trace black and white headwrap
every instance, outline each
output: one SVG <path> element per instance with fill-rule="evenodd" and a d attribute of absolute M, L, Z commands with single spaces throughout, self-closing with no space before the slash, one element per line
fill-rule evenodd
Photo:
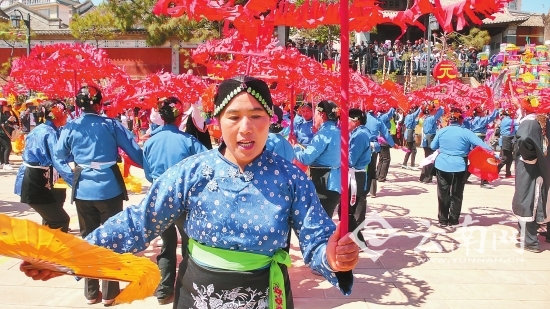
<path fill-rule="evenodd" d="M 247 93 L 254 97 L 262 106 L 271 118 L 273 115 L 273 103 L 269 88 L 269 86 L 262 80 L 252 77 L 242 75 L 244 76 L 239 76 L 225 80 L 219 85 L 214 101 L 215 108 L 214 109 L 213 116 L 218 116 L 225 108 L 229 104 L 233 98 L 242 93 Z"/>

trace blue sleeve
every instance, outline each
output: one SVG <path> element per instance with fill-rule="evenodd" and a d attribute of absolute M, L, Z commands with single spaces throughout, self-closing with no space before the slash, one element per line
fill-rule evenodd
<path fill-rule="evenodd" d="M 129 157 L 131 160 L 141 167 L 143 166 L 143 152 L 139 145 L 135 141 L 130 132 L 125 128 L 122 125 L 119 121 L 113 120 L 112 122 L 114 126 L 116 136 L 117 146 L 121 148 Z"/>
<path fill-rule="evenodd" d="M 412 114 L 413 121 L 417 118 L 422 110 L 420 109 L 422 108 L 418 108 L 417 111 Z"/>
<path fill-rule="evenodd" d="M 486 126 L 497 118 L 499 114 L 500 110 L 501 109 L 495 109 L 491 115 L 487 116 L 482 118 L 480 122 L 481 122 L 481 126 L 485 127 Z"/>
<path fill-rule="evenodd" d="M 394 147 L 394 142 L 393 138 L 390 133 L 388 127 L 387 129 L 384 123 L 380 123 L 380 133 L 384 138 L 390 147 Z"/>
<path fill-rule="evenodd" d="M 52 164 L 55 169 L 68 185 L 72 187 L 73 181 L 73 172 L 66 160 L 62 159 L 55 155 L 55 149 L 57 142 L 57 137 L 53 134 L 46 134 L 46 142 L 47 146 L 52 162 Z"/>
<path fill-rule="evenodd" d="M 118 253 L 124 253 L 129 252 L 136 253 L 144 250 L 149 246 L 150 242 L 158 236 L 179 218 L 184 212 L 184 204 L 190 187 L 194 184 L 189 175 L 189 169 L 184 168 L 184 160 L 168 170 L 154 182 L 142 201 L 136 206 L 130 206 L 109 219 L 102 225 L 89 234 L 86 239 L 89 243 L 108 248 Z"/>
<path fill-rule="evenodd" d="M 362 153 L 361 149 L 365 149 L 365 145 L 368 141 L 360 135 L 354 135 L 349 141 L 349 159 L 348 157 L 349 165 L 350 167 L 355 166 L 360 157 Z M 369 147 L 370 149 L 370 144 Z"/>
<path fill-rule="evenodd" d="M 439 144 L 440 132 L 442 131 L 439 131 L 435 136 L 433 141 L 431 142 L 430 147 L 433 150 L 439 149 Z"/>
<path fill-rule="evenodd" d="M 153 179 L 151 173 L 152 173 L 149 155 L 150 153 L 150 148 L 149 143 L 146 142 L 143 149 L 143 165 L 142 165 L 146 179 L 151 183 L 153 183 Z"/>
<path fill-rule="evenodd" d="M 304 149 L 299 146 L 295 146 L 295 158 L 300 162 L 305 165 L 311 165 L 324 151 L 328 144 L 321 139 L 325 138 L 319 133 L 315 134 L 312 140 L 308 146 Z"/>
<path fill-rule="evenodd" d="M 55 146 L 54 151 L 53 153 L 56 158 L 60 160 L 67 160 L 69 159 L 71 155 L 71 151 L 69 138 L 70 128 L 66 127 L 61 129 L 61 131 L 60 136 Z"/>
<path fill-rule="evenodd" d="M 434 121 L 436 122 L 443 116 L 444 112 L 444 108 L 442 107 L 441 106 L 435 114 L 434 117 Z"/>
<path fill-rule="evenodd" d="M 304 261 L 306 265 L 322 274 L 332 285 L 339 287 L 338 280 L 334 272 L 330 267 L 327 260 L 326 253 L 327 242 L 329 238 L 334 232 L 336 227 L 332 220 L 323 209 L 317 196 L 313 183 L 307 179 L 306 174 L 300 173 L 299 178 L 294 184 L 294 194 L 290 197 L 293 199 L 290 223 L 297 236 Z M 351 286 L 344 286 L 339 289 L 347 296 L 351 291 Z"/>
<path fill-rule="evenodd" d="M 392 118 L 395 112 L 395 108 L 392 107 L 388 112 L 384 114 L 379 117 L 379 120 L 384 123 L 388 122 L 390 118 Z"/>
<path fill-rule="evenodd" d="M 493 149 L 489 146 L 479 137 L 474 133 L 472 131 L 468 131 L 468 138 L 470 142 L 473 146 L 480 146 L 492 152 L 493 152 Z M 470 147 L 473 148 L 475 147 Z"/>
<path fill-rule="evenodd" d="M 208 151 L 208 149 L 194 137 L 192 136 L 191 135 L 192 143 L 191 150 L 191 154 L 194 155 L 204 152 Z"/>

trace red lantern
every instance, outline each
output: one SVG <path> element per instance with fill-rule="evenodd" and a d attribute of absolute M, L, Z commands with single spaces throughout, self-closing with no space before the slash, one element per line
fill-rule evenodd
<path fill-rule="evenodd" d="M 444 83 L 453 80 L 457 79 L 458 75 L 458 71 L 456 65 L 452 62 L 448 60 L 443 60 L 436 64 L 433 71 L 433 75 L 434 79 L 435 79 L 441 83 Z"/>

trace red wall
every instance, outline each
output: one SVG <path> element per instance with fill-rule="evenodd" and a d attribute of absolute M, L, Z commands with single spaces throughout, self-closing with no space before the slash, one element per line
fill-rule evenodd
<path fill-rule="evenodd" d="M 142 77 L 154 73 L 158 71 L 171 72 L 171 48 L 131 48 L 127 49 L 107 48 L 105 50 L 113 63 L 121 67 L 132 77 Z"/>

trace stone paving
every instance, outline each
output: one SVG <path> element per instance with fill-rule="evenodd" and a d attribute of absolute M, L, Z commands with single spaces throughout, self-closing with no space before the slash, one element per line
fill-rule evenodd
<path fill-rule="evenodd" d="M 514 246 L 515 240 L 516 224 L 510 210 L 510 202 L 513 195 L 513 178 L 494 181 L 496 187 L 491 190 L 479 188 L 479 180 L 472 177 L 474 184 L 466 186 L 461 222 L 461 226 L 443 229 L 436 227 L 437 207 L 436 186 L 418 183 L 419 171 L 404 170 L 398 167 L 405 153 L 392 150 L 392 165 L 388 182 L 379 184 L 378 198 L 369 198 L 369 218 L 365 233 L 372 251 L 361 254 L 361 260 L 356 270 L 353 294 L 344 296 L 324 280 L 314 275 L 303 264 L 294 238 L 291 253 L 294 266 L 290 270 L 296 309 L 317 308 L 414 308 L 515 308 L 548 308 L 550 304 L 550 246 L 540 237 L 542 253 L 524 252 Z M 45 282 L 28 279 L 18 269 L 19 260 L 0 257 L 0 309 L 99 308 L 101 304 L 87 305 L 83 293 L 83 283 L 67 276 Z M 25 204 L 18 203 L 18 197 L 12 193 L 16 171 L 0 171 L 0 213 L 39 222 L 40 217 Z M 153 296 L 145 300 L 116 306 L 118 308 L 171 308 L 171 305 L 160 306 Z M 72 219 L 71 228 L 78 229 L 75 206 L 67 202 L 65 207 Z M 159 249 L 154 243 L 144 254 L 154 261 Z M 132 195 L 127 205 L 138 202 L 143 195 Z M 132 168 L 132 174 L 143 177 L 142 171 Z M 20 157 L 14 157 L 15 166 L 21 162 Z"/>

